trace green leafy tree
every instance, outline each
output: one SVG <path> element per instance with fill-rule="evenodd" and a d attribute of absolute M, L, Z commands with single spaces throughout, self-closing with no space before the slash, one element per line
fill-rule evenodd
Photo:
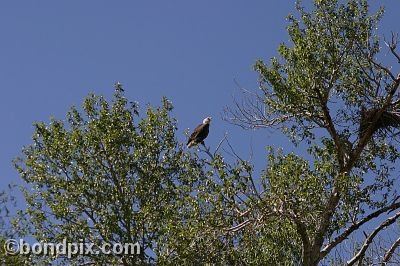
<path fill-rule="evenodd" d="M 238 237 L 228 228 L 243 221 L 240 212 L 255 194 L 259 196 L 252 177 L 253 167 L 247 161 L 239 160 L 231 165 L 218 152 L 219 146 L 213 153 L 207 148 L 201 153 L 187 151 L 184 144 L 176 140 L 176 122 L 170 115 L 172 104 L 163 97 L 162 107 L 148 107 L 142 118 L 136 103 L 129 103 L 118 83 L 111 104 L 101 96 L 89 95 L 83 102 L 83 114 L 73 107 L 67 115 L 67 123 L 54 119 L 48 124 L 41 122 L 36 124 L 32 144 L 23 149 L 23 155 L 15 161 L 16 167 L 27 184 L 24 191 L 28 207 L 15 225 L 20 232 L 33 236 L 37 241 L 51 243 L 62 243 L 64 239 L 73 243 L 94 243 L 99 246 L 105 243 L 139 243 L 142 248 L 141 256 L 110 254 L 91 254 L 77 255 L 70 258 L 57 254 L 31 257 L 35 263 L 55 262 L 59 264 L 84 263 L 124 265 L 143 264 L 183 265 L 212 263 L 235 264 L 245 258 L 240 254 L 246 250 L 238 246 Z M 245 236 L 250 242 L 259 236 Z M 219 145 L 228 141 L 224 138 Z M 253 249 L 245 252 L 252 253 Z"/>
<path fill-rule="evenodd" d="M 33 236 L 39 241 L 58 243 L 67 238 L 68 242 L 113 243 L 140 243 L 142 255 L 88 254 L 68 258 L 60 256 L 38 257 L 34 260 L 69 264 L 82 263 L 125 265 L 157 264 L 164 265 L 310 265 L 326 264 L 353 265 L 396 263 L 400 256 L 396 253 L 400 240 L 386 241 L 375 248 L 380 236 L 400 219 L 400 206 L 396 165 L 399 156 L 396 138 L 400 124 L 399 106 L 400 102 L 399 91 L 400 77 L 382 62 L 381 42 L 375 30 L 384 10 L 371 14 L 366 0 L 333 1 L 314 1 L 314 8 L 310 12 L 297 3 L 298 16 L 289 16 L 288 30 L 290 42 L 279 47 L 279 56 L 268 63 L 259 60 L 254 67 L 260 75 L 261 93 L 255 99 L 248 98 L 235 109 L 227 110 L 232 122 L 244 127 L 277 127 L 300 149 L 305 142 L 308 154 L 297 155 L 269 148 L 266 165 L 261 174 L 256 173 L 252 164 L 238 155 L 225 136 L 213 150 L 202 145 L 192 152 L 176 139 L 177 123 L 171 116 L 172 104 L 164 98 L 160 107 L 148 107 L 143 115 L 135 103 L 129 103 L 118 83 L 111 103 L 101 96 L 91 95 L 84 100 L 82 111 L 72 107 L 66 122 L 54 119 L 48 124 L 36 123 L 32 144 L 26 147 L 16 166 L 27 185 L 25 191 L 28 220 Z M 399 60 L 396 35 L 386 42 L 390 55 Z"/>
<path fill-rule="evenodd" d="M 245 128 L 269 127 L 281 129 L 296 146 L 305 141 L 309 146 L 310 160 L 294 155 L 271 152 L 268 165 L 263 178 L 265 208 L 273 215 L 280 217 L 281 221 L 294 231 L 293 237 L 299 241 L 298 250 L 300 257 L 294 257 L 292 262 L 304 265 L 314 265 L 331 260 L 337 264 L 356 265 L 387 263 L 395 259 L 393 255 L 400 242 L 399 238 L 382 247 L 379 256 L 368 256 L 377 235 L 399 220 L 399 196 L 396 188 L 399 184 L 396 166 L 399 156 L 397 138 L 400 126 L 400 102 L 399 93 L 400 75 L 383 63 L 382 43 L 375 30 L 383 12 L 383 8 L 370 15 L 368 0 L 334 1 L 314 1 L 314 9 L 309 12 L 297 2 L 298 16 L 289 16 L 288 34 L 290 42 L 279 46 L 279 56 L 268 63 L 257 61 L 255 68 L 260 76 L 261 94 L 254 98 L 247 97 L 243 102 L 236 102 L 237 109 L 227 109 L 227 119 Z M 398 36 L 393 34 L 391 39 L 384 42 L 390 55 L 398 62 L 400 57 L 396 51 Z M 362 226 L 376 221 L 383 222 L 375 229 L 360 236 Z M 348 237 L 355 237 L 354 248 L 346 251 L 343 247 L 348 244 Z M 284 247 L 293 245 L 286 241 Z M 288 255 L 294 251 L 287 249 Z"/>
<path fill-rule="evenodd" d="M 175 222 L 178 213 L 174 205 L 180 198 L 188 196 L 193 182 L 202 177 L 201 166 L 187 154 L 183 153 L 183 146 L 175 140 L 176 122 L 168 115 L 172 109 L 171 103 L 165 98 L 161 107 L 147 107 L 145 118 L 139 119 L 139 110 L 136 103 L 128 103 L 118 83 L 112 104 L 102 97 L 90 95 L 83 102 L 83 115 L 75 108 L 71 109 L 67 117 L 67 123 L 54 119 L 47 125 L 42 122 L 35 124 L 35 131 L 33 135 L 33 144 L 23 150 L 24 156 L 16 160 L 16 166 L 22 177 L 29 185 L 25 190 L 25 195 L 28 206 L 26 212 L 33 227 L 33 236 L 39 241 L 54 243 L 61 243 L 65 238 L 69 242 L 82 243 L 94 243 L 99 246 L 103 243 L 139 243 L 141 247 L 141 255 L 128 256 L 96 255 L 75 256 L 72 260 L 61 256 L 47 256 L 45 260 L 69 263 L 74 262 L 122 264 L 126 265 L 151 263 L 158 251 L 158 239 L 164 235 L 168 222 Z"/>

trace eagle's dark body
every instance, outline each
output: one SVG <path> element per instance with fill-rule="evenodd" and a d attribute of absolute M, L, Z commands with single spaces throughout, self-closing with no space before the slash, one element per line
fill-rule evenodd
<path fill-rule="evenodd" d="M 208 136 L 209 132 L 209 125 L 211 118 L 208 118 L 204 119 L 203 123 L 197 126 L 194 130 L 192 134 L 191 134 L 187 143 L 187 147 L 189 148 L 196 145 L 200 143 L 203 143 L 204 139 Z"/>

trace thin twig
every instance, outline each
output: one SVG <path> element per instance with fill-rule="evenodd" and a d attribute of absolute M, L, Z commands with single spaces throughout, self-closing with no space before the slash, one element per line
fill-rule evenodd
<path fill-rule="evenodd" d="M 213 156 L 214 154 L 214 158 L 215 156 L 221 146 L 225 140 L 227 140 L 228 133 L 226 131 L 224 135 L 224 136 L 217 146 L 217 148 L 215 150 Z"/>

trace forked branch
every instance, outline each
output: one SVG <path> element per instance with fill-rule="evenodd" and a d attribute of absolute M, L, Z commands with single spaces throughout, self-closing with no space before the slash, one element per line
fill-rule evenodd
<path fill-rule="evenodd" d="M 335 247 L 350 236 L 351 234 L 357 230 L 363 225 L 373 219 L 377 217 L 386 212 L 388 212 L 400 208 L 400 202 L 397 202 L 385 207 L 378 210 L 368 215 L 364 218 L 348 227 L 343 233 L 338 236 L 328 244 L 325 247 L 321 252 L 324 257 L 327 254 Z"/>
<path fill-rule="evenodd" d="M 400 216 L 400 211 L 393 216 L 387 219 L 374 229 L 370 235 L 368 235 L 360 249 L 354 257 L 350 259 L 347 263 L 348 266 L 351 266 L 358 262 L 361 265 L 363 259 L 368 248 L 373 241 L 377 234 L 396 221 Z"/>
<path fill-rule="evenodd" d="M 388 262 L 389 262 L 393 255 L 395 251 L 400 245 L 400 237 L 399 237 L 386 252 L 384 256 L 383 260 L 381 264 L 382 266 L 386 266 Z"/>

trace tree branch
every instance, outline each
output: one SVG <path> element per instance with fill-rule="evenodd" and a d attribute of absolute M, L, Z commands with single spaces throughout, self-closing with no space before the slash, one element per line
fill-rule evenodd
<path fill-rule="evenodd" d="M 393 74 L 389 69 L 389 68 L 386 67 L 381 64 L 376 62 L 372 59 L 368 60 L 376 67 L 382 70 L 389 76 L 390 76 L 393 81 L 396 81 L 396 77 Z"/>
<path fill-rule="evenodd" d="M 223 119 L 231 123 L 239 126 L 245 129 L 276 127 L 280 124 L 293 118 L 295 116 L 292 114 L 285 114 L 277 115 L 274 117 L 270 117 L 266 110 L 263 97 L 259 95 L 242 88 L 240 88 L 243 95 L 243 100 L 239 101 L 233 97 L 233 101 L 235 106 L 234 111 L 232 108 L 226 107 L 224 111 L 224 115 Z"/>
<path fill-rule="evenodd" d="M 252 220 L 253 222 L 253 219 L 248 219 L 243 222 L 237 225 L 230 228 L 225 229 L 226 231 L 231 232 L 236 232 L 242 229 L 248 225 Z"/>
<path fill-rule="evenodd" d="M 330 223 L 331 218 L 340 198 L 339 194 L 339 190 L 336 184 L 335 184 L 327 203 L 324 211 L 319 225 L 316 232 L 313 243 L 313 255 L 315 258 L 318 254 L 323 243 L 325 234 Z M 319 90 L 315 87 L 315 91 L 319 99 L 324 116 L 324 119 L 326 124 L 325 128 L 327 129 L 333 140 L 338 150 L 338 160 L 341 168 L 345 167 L 344 166 L 343 155 L 342 143 L 341 145 L 335 126 L 333 122 L 328 108 L 327 103 L 323 98 Z"/>
<path fill-rule="evenodd" d="M 365 132 L 365 133 L 360 139 L 356 147 L 351 154 L 349 162 L 347 166 L 346 165 L 346 170 L 347 172 L 351 170 L 351 169 L 355 163 L 359 158 L 364 148 L 368 143 L 373 135 L 375 126 L 382 114 L 387 108 L 389 106 L 392 104 L 392 100 L 394 95 L 398 89 L 400 84 L 400 75 L 394 79 L 394 83 L 392 84 L 392 88 L 386 98 L 386 101 L 373 118 L 369 126 Z"/>
<path fill-rule="evenodd" d="M 389 249 L 385 254 L 381 264 L 383 266 L 387 265 L 387 264 L 391 258 L 394 253 L 394 252 L 400 245 L 400 236 L 392 245 Z"/>
<path fill-rule="evenodd" d="M 310 240 L 307 233 L 307 229 L 303 222 L 298 219 L 297 215 L 294 215 L 293 220 L 296 226 L 297 230 L 296 230 L 298 234 L 299 234 L 303 244 L 303 257 L 305 261 L 310 259 L 313 257 L 311 253 L 312 252 Z M 305 265 L 307 265 L 306 262 Z"/>
<path fill-rule="evenodd" d="M 383 213 L 394 210 L 400 208 L 400 202 L 397 202 L 385 207 L 378 210 L 370 214 L 361 220 L 353 224 L 349 227 L 341 234 L 328 244 L 325 247 L 321 252 L 321 255 L 324 256 L 329 253 L 332 249 L 346 239 L 351 234 L 355 231 L 357 230 L 363 225 L 369 221 L 377 217 Z"/>
<path fill-rule="evenodd" d="M 392 31 L 391 38 L 391 42 L 389 43 L 385 41 L 385 43 L 389 48 L 391 52 L 396 58 L 398 61 L 399 64 L 400 62 L 400 55 L 395 51 L 398 43 L 399 41 L 399 34 L 394 34 Z"/>
<path fill-rule="evenodd" d="M 361 248 L 355 256 L 347 262 L 347 266 L 351 266 L 355 264 L 357 262 L 362 262 L 363 259 L 365 255 L 365 253 L 369 246 L 372 242 L 375 236 L 381 231 L 387 227 L 395 222 L 400 216 L 400 211 L 393 216 L 389 218 L 382 223 L 377 227 L 375 229 L 365 240 L 364 243 Z"/>

